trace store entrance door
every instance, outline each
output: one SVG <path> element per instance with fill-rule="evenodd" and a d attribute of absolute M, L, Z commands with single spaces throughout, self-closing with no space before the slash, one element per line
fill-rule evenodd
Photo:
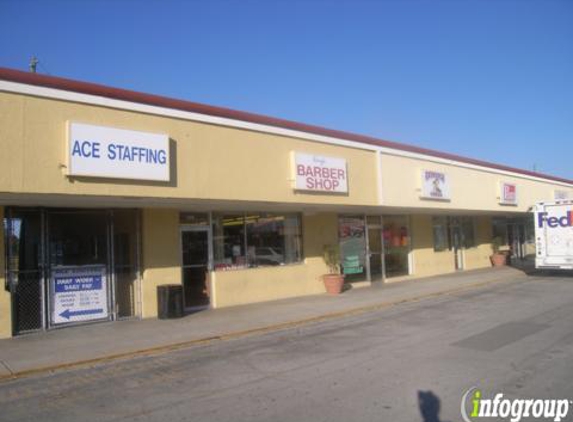
<path fill-rule="evenodd" d="M 450 220 L 450 229 L 451 243 L 454 254 L 455 270 L 464 270 L 464 264 L 462 242 L 462 232 L 461 225 L 458 218 L 452 217 Z"/>
<path fill-rule="evenodd" d="M 209 269 L 209 261 L 210 233 L 208 228 L 182 228 L 181 235 L 182 261 L 182 277 L 184 289 L 185 309 L 191 311 L 201 309 L 207 307 L 210 302 L 207 285 L 207 277 Z"/>
<path fill-rule="evenodd" d="M 525 241 L 525 228 L 524 224 L 518 223 L 511 223 L 507 225 L 507 229 L 508 243 L 511 249 L 510 250 L 511 255 L 509 256 L 513 259 L 523 259 L 525 255 L 524 251 Z"/>
<path fill-rule="evenodd" d="M 369 278 L 371 282 L 382 282 L 384 275 L 382 241 L 382 227 L 379 225 L 368 225 L 368 237 L 369 259 Z"/>

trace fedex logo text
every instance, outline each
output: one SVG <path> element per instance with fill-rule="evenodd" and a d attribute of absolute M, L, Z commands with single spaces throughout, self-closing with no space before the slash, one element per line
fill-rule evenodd
<path fill-rule="evenodd" d="M 552 228 L 561 227 L 569 227 L 573 226 L 573 211 L 569 210 L 564 216 L 560 217 L 547 217 L 548 212 L 542 212 L 538 213 L 538 227 L 542 228 L 545 221 L 548 227 Z"/>

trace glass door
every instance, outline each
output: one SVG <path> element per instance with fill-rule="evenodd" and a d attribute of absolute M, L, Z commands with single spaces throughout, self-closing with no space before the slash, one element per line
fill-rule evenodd
<path fill-rule="evenodd" d="M 450 231 L 451 243 L 453 250 L 454 254 L 455 270 L 464 270 L 463 253 L 463 241 L 461 224 L 459 218 L 455 217 L 450 217 Z"/>
<path fill-rule="evenodd" d="M 190 310 L 207 307 L 210 303 L 209 294 L 207 283 L 207 277 L 210 266 L 209 261 L 210 254 L 209 249 L 211 243 L 210 238 L 210 233 L 208 228 L 181 228 L 181 235 L 182 261 L 182 277 L 184 289 L 185 308 Z"/>
<path fill-rule="evenodd" d="M 339 240 L 341 260 L 341 268 L 347 282 L 358 282 L 367 280 L 366 255 L 367 246 L 366 241 L 366 234 L 364 217 L 360 216 L 341 216 L 339 219 Z"/>
<path fill-rule="evenodd" d="M 409 262 L 410 246 L 409 221 L 408 216 L 400 215 L 384 215 L 383 220 L 384 261 L 385 275 L 388 278 L 408 275 L 410 272 Z"/>

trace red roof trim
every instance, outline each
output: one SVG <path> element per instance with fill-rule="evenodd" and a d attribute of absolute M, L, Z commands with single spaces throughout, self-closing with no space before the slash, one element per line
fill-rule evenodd
<path fill-rule="evenodd" d="M 181 100 L 96 84 L 0 67 L 0 79 L 25 84 L 51 88 L 108 98 L 197 113 L 288 129 L 353 141 L 446 159 L 525 175 L 569 184 L 573 184 L 572 180 L 497 164 L 438 151 L 352 133 L 325 128 L 257 114 Z"/>

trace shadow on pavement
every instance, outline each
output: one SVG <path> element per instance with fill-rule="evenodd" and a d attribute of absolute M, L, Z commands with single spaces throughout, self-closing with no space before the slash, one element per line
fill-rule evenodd
<path fill-rule="evenodd" d="M 439 417 L 441 402 L 438 396 L 431 391 L 418 391 L 418 403 L 420 411 L 422 418 L 422 422 L 445 422 L 447 421 L 442 421 Z"/>

